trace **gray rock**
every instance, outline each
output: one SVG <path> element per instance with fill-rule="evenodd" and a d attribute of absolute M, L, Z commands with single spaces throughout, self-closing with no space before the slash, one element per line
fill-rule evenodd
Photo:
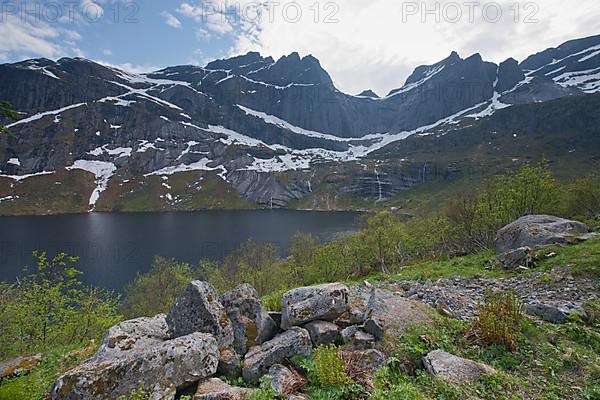
<path fill-rule="evenodd" d="M 553 216 L 543 215 L 530 215 L 518 219 L 498 231 L 495 243 L 496 250 L 501 253 L 511 250 L 527 246 L 533 248 L 546 245 L 564 244 L 572 242 L 578 236 L 588 233 L 588 227 L 582 223 Z"/>
<path fill-rule="evenodd" d="M 239 355 L 243 355 L 252 347 L 257 344 L 261 344 L 270 339 L 277 333 L 277 327 L 275 323 L 264 308 L 256 291 L 250 284 L 243 284 L 232 291 L 225 293 L 220 297 L 220 301 L 224 307 L 231 321 L 234 335 L 233 347 Z"/>
<path fill-rule="evenodd" d="M 187 335 L 194 332 L 210 333 L 216 338 L 220 348 L 225 348 L 232 345 L 234 338 L 232 324 L 223 306 L 219 301 L 218 296 L 214 288 L 208 283 L 204 281 L 193 281 L 186 288 L 181 296 L 176 301 L 166 318 L 169 331 L 170 337 L 174 338 Z"/>
<path fill-rule="evenodd" d="M 292 290 L 285 293 L 282 299 L 282 329 L 288 329 L 293 326 L 297 326 L 311 321 L 318 320 L 332 321 L 348 310 L 348 290 L 347 286 L 337 283 L 326 284 L 308 287 L 303 287 Z"/>
<path fill-rule="evenodd" d="M 374 371 L 379 368 L 383 367 L 386 360 L 386 356 L 380 351 L 375 349 L 367 349 L 365 350 L 348 350 L 340 352 L 343 359 L 348 361 L 359 364 L 359 370 L 368 371 Z"/>
<path fill-rule="evenodd" d="M 295 327 L 262 344 L 254 347 L 247 353 L 243 364 L 242 375 L 247 382 L 256 382 L 272 365 L 283 363 L 286 359 L 296 355 L 300 355 L 309 356 L 312 352 L 312 345 L 309 333 L 304 329 Z"/>
<path fill-rule="evenodd" d="M 231 378 L 238 378 L 241 374 L 241 358 L 232 347 L 220 349 L 219 366 L 218 364 L 217 374 Z"/>
<path fill-rule="evenodd" d="M 343 329 L 340 334 L 342 341 L 344 344 L 348 343 L 352 341 L 354 336 L 360 328 L 356 325 L 352 325 Z"/>
<path fill-rule="evenodd" d="M 4 362 L 0 363 L 0 379 L 17 375 L 28 371 L 32 369 L 40 362 L 42 358 L 42 354 L 37 354 L 35 355 L 22 357 L 18 357 L 8 360 Z"/>
<path fill-rule="evenodd" d="M 359 330 L 352 336 L 352 344 L 354 349 L 359 350 L 364 350 L 373 348 L 375 344 L 375 339 L 373 335 L 365 332 L 363 330 Z"/>
<path fill-rule="evenodd" d="M 196 400 L 246 400 L 251 394 L 253 390 L 251 389 L 232 386 L 217 378 L 212 378 L 199 384 L 193 399 Z"/>
<path fill-rule="evenodd" d="M 308 323 L 303 326 L 309 333 L 314 347 L 321 345 L 328 345 L 333 344 L 337 341 L 339 334 L 339 328 L 336 324 L 326 321 L 313 321 Z"/>
<path fill-rule="evenodd" d="M 534 265 L 534 259 L 531 247 L 524 246 L 513 250 L 509 250 L 499 255 L 496 259 L 496 263 L 506 269 L 512 270 L 520 268 L 532 268 Z"/>
<path fill-rule="evenodd" d="M 287 400 L 310 400 L 308 396 L 303 394 L 292 394 L 287 397 Z"/>
<path fill-rule="evenodd" d="M 485 364 L 458 357 L 441 350 L 436 350 L 427 354 L 423 359 L 423 363 L 428 372 L 434 377 L 439 376 L 453 383 L 469 383 L 479 380 L 485 374 L 489 374 L 497 372 L 493 368 Z"/>
<path fill-rule="evenodd" d="M 381 340 L 386 332 L 390 329 L 401 331 L 410 325 L 415 324 L 429 324 L 433 322 L 433 310 L 425 304 L 403 298 L 403 297 L 381 289 L 374 289 L 371 294 L 365 317 L 364 331 L 374 336 L 375 340 Z"/>
<path fill-rule="evenodd" d="M 557 306 L 550 304 L 534 303 L 532 304 L 526 304 L 525 308 L 525 312 L 530 315 L 538 317 L 546 321 L 557 324 L 561 324 L 565 322 L 569 319 L 569 313 L 563 310 Z"/>
<path fill-rule="evenodd" d="M 155 384 L 152 392 L 150 396 L 149 400 L 175 400 L 177 389 L 171 382 L 166 382 L 162 381 Z"/>
<path fill-rule="evenodd" d="M 280 395 L 289 395 L 297 392 L 305 382 L 299 374 L 280 364 L 275 364 L 269 368 L 268 375 L 271 379 L 271 388 Z"/>
<path fill-rule="evenodd" d="M 125 348 L 121 348 L 117 345 L 110 347 L 107 338 L 95 356 L 67 372 L 57 380 L 51 394 L 52 400 L 77 400 L 84 399 L 107 400 L 129 395 L 132 391 L 141 387 L 152 387 L 158 382 L 170 382 L 177 388 L 185 386 L 210 376 L 216 372 L 219 354 L 217 342 L 212 335 L 197 332 L 189 335 L 165 341 L 140 338 Z"/>

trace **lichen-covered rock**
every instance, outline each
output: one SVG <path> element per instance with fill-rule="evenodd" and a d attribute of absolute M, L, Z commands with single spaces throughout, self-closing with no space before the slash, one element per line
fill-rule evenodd
<path fill-rule="evenodd" d="M 373 335 L 376 340 L 381 340 L 386 332 L 391 329 L 400 332 L 407 328 L 410 325 L 420 325 L 433 323 L 433 315 L 435 312 L 432 308 L 422 303 L 410 300 L 382 289 L 373 289 L 368 303 L 363 330 Z"/>
<path fill-rule="evenodd" d="M 219 354 L 217 342 L 212 335 L 198 332 L 170 340 L 148 339 L 139 338 L 125 348 L 120 348 L 118 344 L 110 341 L 115 337 L 107 335 L 103 344 L 95 356 L 67 372 L 57 380 L 51 394 L 51 400 L 75 400 L 92 399 L 96 400 L 115 399 L 123 395 L 128 396 L 132 391 L 142 387 L 152 387 L 158 382 L 166 381 L 171 383 L 177 388 L 188 385 L 212 375 L 216 372 Z"/>
<path fill-rule="evenodd" d="M 193 281 L 187 286 L 182 295 L 178 298 L 168 314 L 166 319 L 170 337 L 175 338 L 187 335 L 194 332 L 200 332 L 212 334 L 216 338 L 220 348 L 225 348 L 231 346 L 234 338 L 232 324 L 223 306 L 220 302 L 216 291 L 210 284 L 204 281 Z"/>
<path fill-rule="evenodd" d="M 224 307 L 231 322 L 234 336 L 233 347 L 239 355 L 243 355 L 252 347 L 257 344 L 261 344 L 274 337 L 277 331 L 277 327 L 275 323 L 264 308 L 256 291 L 250 284 L 242 284 L 232 291 L 223 294 L 220 298 L 221 303 Z"/>
<path fill-rule="evenodd" d="M 237 354 L 233 348 L 229 347 L 220 350 L 219 364 L 217 371 L 218 374 L 229 378 L 238 378 L 241 374 L 241 357 Z"/>
<path fill-rule="evenodd" d="M 312 344 L 309 333 L 303 328 L 295 327 L 262 344 L 254 347 L 247 353 L 243 364 L 242 375 L 247 382 L 256 382 L 273 364 L 281 364 L 287 359 L 295 355 L 300 355 L 309 356 L 312 352 Z"/>
<path fill-rule="evenodd" d="M 518 219 L 498 231 L 495 242 L 495 248 L 500 253 L 527 246 L 533 248 L 545 245 L 561 244 L 565 244 L 573 241 L 575 237 L 582 235 L 588 232 L 588 227 L 582 223 L 553 216 L 543 215 L 530 215 Z"/>
<path fill-rule="evenodd" d="M 337 340 L 339 336 L 339 328 L 336 324 L 326 321 L 313 321 L 308 323 L 303 326 L 309 333 L 314 347 L 321 345 L 327 345 L 334 344 Z"/>
<path fill-rule="evenodd" d="M 343 343 L 346 344 L 352 342 L 354 336 L 360 328 L 360 327 L 356 325 L 352 325 L 343 329 L 340 334 Z"/>
<path fill-rule="evenodd" d="M 246 400 L 252 393 L 252 389 L 237 387 L 230 385 L 217 378 L 212 378 L 199 384 L 195 394 L 192 400 Z"/>
<path fill-rule="evenodd" d="M 301 375 L 280 364 L 275 364 L 269 368 L 268 375 L 271 379 L 271 388 L 280 395 L 289 395 L 295 393 L 303 386 L 305 382 Z"/>
<path fill-rule="evenodd" d="M 18 357 L 8 360 L 4 362 L 0 363 L 0 379 L 17 375 L 23 373 L 32 369 L 40 362 L 42 358 L 42 354 L 38 354 L 30 356 Z"/>
<path fill-rule="evenodd" d="M 171 382 L 162 381 L 155 384 L 153 388 L 152 392 L 148 400 L 175 400 L 177 389 Z"/>
<path fill-rule="evenodd" d="M 531 303 L 525 305 L 525 312 L 529 315 L 535 316 L 540 318 L 546 321 L 557 324 L 561 324 L 565 322 L 569 319 L 569 312 L 560 308 L 559 306 L 551 304 L 539 303 Z"/>
<path fill-rule="evenodd" d="M 373 335 L 363 331 L 364 330 L 359 330 L 352 336 L 352 345 L 355 350 L 364 350 L 373 348 L 375 345 L 375 339 Z"/>
<path fill-rule="evenodd" d="M 485 364 L 458 357 L 441 350 L 436 350 L 427 354 L 423 359 L 423 364 L 432 376 L 439 376 L 453 383 L 469 383 L 479 380 L 485 374 L 489 374 L 497 372 L 493 368 Z"/>
<path fill-rule="evenodd" d="M 347 286 L 337 283 L 327 284 L 294 289 L 285 293 L 282 299 L 282 317 L 281 328 L 288 329 L 293 326 L 298 326 L 311 321 L 318 320 L 332 321 L 348 310 L 348 295 L 349 291 Z"/>
<path fill-rule="evenodd" d="M 165 314 L 160 314 L 153 317 L 143 317 L 124 321 L 108 329 L 101 344 L 97 353 L 106 356 L 113 356 L 118 357 L 130 350 L 134 348 L 138 349 L 152 346 L 169 338 L 167 323 Z"/>
<path fill-rule="evenodd" d="M 507 251 L 499 255 L 496 259 L 496 263 L 503 268 L 510 270 L 514 270 L 520 268 L 526 268 L 528 269 L 534 267 L 534 255 L 532 249 L 526 246 L 511 250 Z"/>

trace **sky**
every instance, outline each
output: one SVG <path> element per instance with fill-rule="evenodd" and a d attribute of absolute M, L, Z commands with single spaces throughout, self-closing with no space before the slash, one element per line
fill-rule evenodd
<path fill-rule="evenodd" d="M 498 63 L 510 57 L 522 60 L 529 55 L 571 39 L 600 34 L 600 0 L 545 0 L 536 2 L 508 0 L 486 1 L 454 1 L 346 0 L 326 1 L 224 0 L 214 1 L 192 0 L 61 0 L 52 1 L 1 0 L 0 18 L 0 62 L 14 62 L 30 58 L 83 57 L 134 72 L 147 72 L 167 66 L 184 64 L 203 65 L 212 60 L 253 51 L 278 58 L 297 50 L 302 56 L 311 54 L 318 58 L 341 91 L 354 94 L 370 88 L 381 95 L 401 86 L 416 66 L 438 62 L 455 50 L 464 58 L 479 52 L 485 60 Z"/>

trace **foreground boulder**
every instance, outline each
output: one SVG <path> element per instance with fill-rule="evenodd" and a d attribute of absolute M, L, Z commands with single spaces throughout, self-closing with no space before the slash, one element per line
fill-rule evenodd
<path fill-rule="evenodd" d="M 410 300 L 382 289 L 374 289 L 371 294 L 368 304 L 365 317 L 364 331 L 372 335 L 378 341 L 382 340 L 384 335 L 389 330 L 399 333 L 406 329 L 409 325 L 425 325 L 433 323 L 433 317 L 434 311 L 428 306 L 422 303 Z"/>
<path fill-rule="evenodd" d="M 114 399 L 123 395 L 127 396 L 133 391 L 141 387 L 152 388 L 158 383 L 165 388 L 185 386 L 210 376 L 216 373 L 219 355 L 217 340 L 211 335 L 203 333 L 195 333 L 169 340 L 165 340 L 167 333 L 165 315 L 160 315 L 153 318 L 141 318 L 124 322 L 109 329 L 101 346 L 95 356 L 67 372 L 58 379 L 51 393 L 51 398 L 67 400 L 74 399 Z"/>
<path fill-rule="evenodd" d="M 247 382 L 255 383 L 271 366 L 282 363 L 287 359 L 293 356 L 298 355 L 309 356 L 312 352 L 312 345 L 310 335 L 305 329 L 295 327 L 260 345 L 254 347 L 247 353 L 243 364 L 242 375 Z"/>
<path fill-rule="evenodd" d="M 252 393 L 252 389 L 237 387 L 230 385 L 217 378 L 212 378 L 200 384 L 193 398 L 195 400 L 246 400 Z"/>
<path fill-rule="evenodd" d="M 233 347 L 238 354 L 243 355 L 252 347 L 257 344 L 261 344 L 269 340 L 275 336 L 277 329 L 276 324 L 264 308 L 256 291 L 250 284 L 243 284 L 235 289 L 222 295 L 220 299 L 232 324 L 234 338 L 233 343 Z"/>
<path fill-rule="evenodd" d="M 553 216 L 543 215 L 530 215 L 518 219 L 498 231 L 495 243 L 496 250 L 501 253 L 523 247 L 529 247 L 533 248 L 546 245 L 565 244 L 573 241 L 574 238 L 587 233 L 588 229 L 586 225 L 582 223 Z"/>
<path fill-rule="evenodd" d="M 186 288 L 183 293 L 176 301 L 166 319 L 169 330 L 169 334 L 171 338 L 175 338 L 187 335 L 194 332 L 210 333 L 216 338 L 220 348 L 225 348 L 232 345 L 234 338 L 232 325 L 223 306 L 220 302 L 216 291 L 209 283 L 202 281 L 193 281 Z"/>
<path fill-rule="evenodd" d="M 423 359 L 423 364 L 432 377 L 438 376 L 453 383 L 469 383 L 479 380 L 483 375 L 497 372 L 493 368 L 485 364 L 458 357 L 441 350 L 436 350 L 427 354 Z"/>
<path fill-rule="evenodd" d="M 557 305 L 552 304 L 536 303 L 531 303 L 525 305 L 525 312 L 529 315 L 535 316 L 552 323 L 559 324 L 565 323 L 569 319 L 570 315 L 569 311 L 563 309 Z"/>
<path fill-rule="evenodd" d="M 336 283 L 327 284 L 308 287 L 303 287 L 292 290 L 285 293 L 282 299 L 282 317 L 281 328 L 288 329 L 293 326 L 298 326 L 311 321 L 317 320 L 332 321 L 348 310 L 349 302 L 348 298 L 349 294 L 348 287 L 342 284 Z"/>

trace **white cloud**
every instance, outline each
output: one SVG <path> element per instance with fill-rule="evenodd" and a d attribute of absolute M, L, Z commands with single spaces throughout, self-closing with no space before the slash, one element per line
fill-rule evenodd
<path fill-rule="evenodd" d="M 103 52 L 104 55 L 107 56 L 112 56 L 113 54 L 111 50 L 109 49 L 104 49 Z"/>
<path fill-rule="evenodd" d="M 473 23 L 469 17 L 469 8 L 463 6 L 461 19 L 455 23 L 441 19 L 436 23 L 434 15 L 429 15 L 423 23 L 421 13 L 403 18 L 409 3 L 431 10 L 438 1 L 430 0 L 412 3 L 383 0 L 370 0 L 364 3 L 353 0 L 336 0 L 339 10 L 324 7 L 328 3 L 320 2 L 319 22 L 315 23 L 314 0 L 296 0 L 302 11 L 301 19 L 294 23 L 285 20 L 283 11 L 286 4 L 294 1 L 286 1 L 276 8 L 271 23 L 265 12 L 257 25 L 238 32 L 231 55 L 254 50 L 276 57 L 296 51 L 304 55 L 312 54 L 319 59 L 341 90 L 352 93 L 371 88 L 382 94 L 400 86 L 417 65 L 434 63 L 448 56 L 455 49 L 464 57 L 480 51 L 484 59 L 499 63 L 510 56 L 519 59 L 570 39 L 600 33 L 600 3 L 596 0 L 579 0 L 576 5 L 566 5 L 563 0 L 547 0 L 540 4 L 535 16 L 540 22 L 527 24 L 522 21 L 535 9 L 520 10 L 518 23 L 514 22 L 515 14 L 510 8 L 515 0 L 499 0 L 503 13 L 501 20 L 495 23 L 490 22 L 494 17 L 494 9 L 488 8 L 485 19 L 483 8 L 490 2 L 483 2 L 473 9 Z M 325 23 L 323 19 L 335 12 L 336 23 Z M 452 19 L 457 15 L 451 8 L 445 8 L 446 16 Z M 294 8 L 288 10 L 288 17 L 295 17 Z M 444 15 L 442 7 L 449 2 L 441 2 L 439 14 Z"/>
<path fill-rule="evenodd" d="M 178 18 L 166 11 L 164 11 L 160 13 L 162 14 L 161 15 L 164 19 L 166 24 L 174 28 L 180 28 L 183 26 L 182 25 Z"/>

